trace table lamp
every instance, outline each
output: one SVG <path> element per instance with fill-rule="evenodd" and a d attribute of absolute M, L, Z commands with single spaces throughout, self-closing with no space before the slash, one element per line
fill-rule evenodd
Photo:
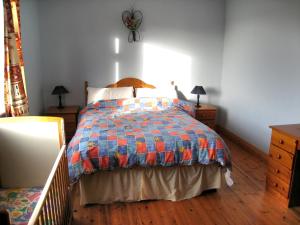
<path fill-rule="evenodd" d="M 193 94 L 197 94 L 197 103 L 196 107 L 199 108 L 202 106 L 200 105 L 199 102 L 200 95 L 206 95 L 206 93 L 203 87 L 204 86 L 195 86 L 191 92 Z"/>
<path fill-rule="evenodd" d="M 57 108 L 64 108 L 62 104 L 61 98 L 63 94 L 69 93 L 67 89 L 63 86 L 55 86 L 54 90 L 52 91 L 52 95 L 58 95 L 59 97 L 59 104 Z"/>

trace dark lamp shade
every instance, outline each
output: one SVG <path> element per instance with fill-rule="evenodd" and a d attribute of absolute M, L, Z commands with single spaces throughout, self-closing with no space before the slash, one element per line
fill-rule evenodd
<path fill-rule="evenodd" d="M 203 87 L 204 86 L 195 86 L 191 92 L 193 94 L 206 95 L 206 93 Z"/>
<path fill-rule="evenodd" d="M 69 91 L 63 86 L 55 86 L 54 90 L 52 91 L 52 95 L 59 95 L 69 93 Z"/>

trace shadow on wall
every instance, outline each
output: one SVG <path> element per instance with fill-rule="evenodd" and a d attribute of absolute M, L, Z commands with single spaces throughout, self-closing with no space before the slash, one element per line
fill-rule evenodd
<path fill-rule="evenodd" d="M 184 94 L 179 90 L 177 85 L 175 85 L 175 90 L 178 98 L 182 100 L 188 100 Z"/>
<path fill-rule="evenodd" d="M 228 113 L 226 109 L 220 106 L 218 106 L 217 120 L 217 124 L 221 126 L 222 127 L 226 127 L 227 122 L 228 118 Z"/>
<path fill-rule="evenodd" d="M 227 123 L 228 117 L 228 113 L 226 109 L 221 106 L 218 106 L 217 120 L 217 124 L 223 127 L 225 127 Z M 218 89 L 210 87 L 206 87 L 205 89 L 207 94 L 207 100 L 208 102 L 212 102 L 212 98 L 216 99 L 220 97 L 221 93 Z"/>
<path fill-rule="evenodd" d="M 221 93 L 220 94 L 220 90 L 217 89 L 212 87 L 204 87 L 207 94 L 206 93 L 207 98 L 207 102 L 212 102 L 212 98 L 213 98 L 215 99 L 219 97 Z"/>

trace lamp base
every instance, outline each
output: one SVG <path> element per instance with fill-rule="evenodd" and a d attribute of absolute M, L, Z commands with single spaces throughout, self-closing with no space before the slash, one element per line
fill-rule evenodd
<path fill-rule="evenodd" d="M 199 104 L 200 105 L 196 104 L 195 107 L 196 108 L 200 108 L 203 107 Z"/>
<path fill-rule="evenodd" d="M 57 108 L 60 109 L 64 108 L 64 106 L 62 104 L 62 97 L 63 96 L 59 95 L 59 104 Z"/>
<path fill-rule="evenodd" d="M 200 94 L 197 94 L 197 101 L 196 108 L 201 108 L 200 101 L 199 103 Z"/>

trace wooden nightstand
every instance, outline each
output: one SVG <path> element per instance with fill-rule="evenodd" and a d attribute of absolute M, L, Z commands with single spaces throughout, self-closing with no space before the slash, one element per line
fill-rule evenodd
<path fill-rule="evenodd" d="M 64 119 L 64 125 L 65 129 L 66 141 L 69 142 L 73 136 L 76 130 L 77 126 L 77 117 L 78 119 L 79 106 L 65 106 L 64 108 L 60 109 L 55 106 L 52 106 L 48 108 L 46 114 L 50 116 L 61 117 Z"/>
<path fill-rule="evenodd" d="M 217 109 L 216 107 L 211 105 L 201 104 L 201 107 L 199 108 L 195 108 L 195 117 L 196 119 L 210 127 L 210 128 L 215 129 L 216 123 L 216 119 Z"/>
<path fill-rule="evenodd" d="M 267 190 L 271 191 L 282 196 L 285 204 L 289 207 L 300 206 L 300 124 L 295 124 L 291 125 L 285 125 L 271 126 L 272 132 L 269 155 L 268 163 L 267 184 Z"/>

